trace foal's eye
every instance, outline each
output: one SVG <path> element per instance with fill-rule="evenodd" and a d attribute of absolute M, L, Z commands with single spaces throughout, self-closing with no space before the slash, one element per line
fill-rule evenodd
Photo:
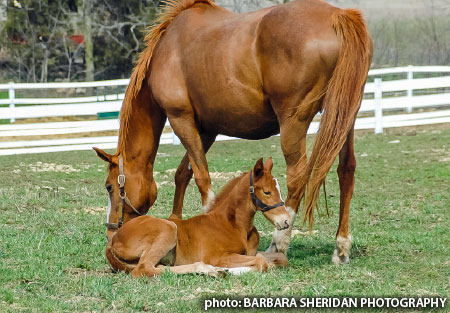
<path fill-rule="evenodd" d="M 112 189 L 112 185 L 107 185 L 106 188 L 109 193 L 110 193 Z"/>
<path fill-rule="evenodd" d="M 270 195 L 272 193 L 269 191 L 264 191 L 265 196 L 266 195 Z"/>

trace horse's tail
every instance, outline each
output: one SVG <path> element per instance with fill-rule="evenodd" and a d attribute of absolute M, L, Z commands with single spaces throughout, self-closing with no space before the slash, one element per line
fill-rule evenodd
<path fill-rule="evenodd" d="M 133 264 L 129 264 L 119 258 L 114 252 L 111 244 L 112 240 L 110 240 L 105 250 L 105 255 L 114 270 L 123 271 L 127 272 L 128 273 L 132 271 L 135 267 L 137 265 Z"/>
<path fill-rule="evenodd" d="M 311 155 L 304 172 L 303 186 L 299 193 L 300 198 L 306 194 L 305 200 L 304 223 L 308 220 L 311 228 L 314 220 L 314 209 L 317 204 L 320 188 L 325 179 L 327 174 L 335 159 L 345 142 L 349 131 L 353 126 L 362 99 L 363 89 L 371 62 L 372 44 L 367 28 L 361 13 L 357 10 L 349 9 L 347 10 L 338 10 L 331 15 L 333 27 L 340 42 L 339 54 L 335 68 L 326 90 L 323 101 L 323 113 Z"/>

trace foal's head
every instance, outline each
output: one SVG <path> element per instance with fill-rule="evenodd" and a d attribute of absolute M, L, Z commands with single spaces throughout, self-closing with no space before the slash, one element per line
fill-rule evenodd
<path fill-rule="evenodd" d="M 254 196 L 252 196 L 253 202 L 257 209 L 262 211 L 264 215 L 276 228 L 280 230 L 288 228 L 291 223 L 291 218 L 285 207 L 281 194 L 280 188 L 277 179 L 272 176 L 271 171 L 273 167 L 273 162 L 271 157 L 263 164 L 263 160 L 261 157 L 256 163 L 253 170 L 250 173 L 252 178 L 254 189 Z"/>
<path fill-rule="evenodd" d="M 120 155 L 111 155 L 98 148 L 94 148 L 98 156 L 103 160 L 108 162 L 107 177 L 105 185 L 108 195 L 108 210 L 106 222 L 108 241 L 122 224 L 133 218 L 142 214 L 146 214 L 151 206 L 156 201 L 157 193 L 157 188 L 152 173 L 152 167 L 130 161 L 126 162 Z M 122 171 L 120 168 L 122 162 Z"/>

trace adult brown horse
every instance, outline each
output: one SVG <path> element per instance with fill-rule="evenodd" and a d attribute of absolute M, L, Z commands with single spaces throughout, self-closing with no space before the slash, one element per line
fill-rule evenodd
<path fill-rule="evenodd" d="M 122 109 L 118 149 L 114 156 L 97 149 L 99 156 L 110 163 L 107 185 L 112 203 L 110 219 L 117 219 L 116 211 L 120 202 L 117 180 L 118 172 L 118 156 L 122 156 L 128 183 L 128 200 L 124 207 L 124 222 L 137 215 L 129 204 L 133 204 L 139 212 L 146 213 L 156 198 L 156 186 L 152 176 L 153 164 L 161 133 L 167 117 L 187 151 L 175 175 L 176 188 L 172 217 L 181 218 L 184 193 L 193 173 L 205 207 L 211 203 L 213 196 L 205 154 L 219 134 L 249 139 L 261 139 L 280 133 L 282 149 L 286 160 L 288 193 L 286 204 L 294 219 L 301 199 L 305 197 L 305 219 L 312 223 L 320 187 L 335 159 L 339 153 L 340 214 L 333 263 L 348 263 L 351 243 L 348 226 L 349 210 L 354 184 L 355 158 L 353 148 L 354 121 L 361 102 L 364 85 L 372 58 L 372 43 L 360 12 L 352 9 L 342 10 L 319 0 L 300 0 L 245 14 L 235 14 L 215 5 L 212 0 L 170 0 L 166 5 L 157 23 L 150 31 L 146 38 L 147 47 L 140 56 L 128 87 Z M 313 118 L 319 111 L 323 113 L 313 149 L 308 160 L 306 153 L 306 132 Z M 287 251 L 290 239 L 290 229 L 283 231 L 276 231 L 269 251 Z"/>
<path fill-rule="evenodd" d="M 133 219 L 120 228 L 108 243 L 105 253 L 111 265 L 117 270 L 131 272 L 134 277 L 141 276 L 155 276 L 165 270 L 158 265 L 169 265 L 172 272 L 179 273 L 203 272 L 212 275 L 217 275 L 220 270 L 216 267 L 234 268 L 243 267 L 250 270 L 266 271 L 269 265 L 268 261 L 274 265 L 287 266 L 287 260 L 285 255 L 281 253 L 257 253 L 259 241 L 259 235 L 253 223 L 256 212 L 261 210 L 266 218 L 279 229 L 286 229 L 291 222 L 290 216 L 285 207 L 278 189 L 278 183 L 271 173 L 273 163 L 270 157 L 264 165 L 261 157 L 255 164 L 253 170 L 233 179 L 224 187 L 209 211 L 186 220 L 182 220 L 177 218 L 161 219 L 148 216 L 143 216 Z"/>

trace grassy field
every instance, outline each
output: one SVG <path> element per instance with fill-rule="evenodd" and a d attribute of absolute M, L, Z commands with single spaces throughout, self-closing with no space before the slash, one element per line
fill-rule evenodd
<path fill-rule="evenodd" d="M 0 312 L 201 312 L 202 298 L 214 296 L 431 296 L 450 297 L 450 210 L 450 129 L 449 125 L 415 130 L 399 130 L 383 135 L 357 133 L 356 144 L 358 167 L 350 220 L 354 242 L 350 265 L 334 266 L 330 261 L 334 246 L 334 236 L 337 226 L 339 196 L 335 166 L 327 179 L 327 190 L 331 209 L 330 218 L 317 216 L 313 234 L 306 234 L 308 228 L 297 221 L 294 228 L 300 231 L 293 239 L 288 255 L 290 266 L 285 269 L 276 269 L 264 274 L 252 273 L 219 279 L 194 275 L 177 276 L 168 273 L 153 279 L 146 278 L 134 279 L 123 273 L 112 273 L 104 257 L 106 196 L 104 188 L 105 163 L 98 159 L 93 151 L 0 157 L 0 214 Z M 219 190 L 235 172 L 249 170 L 259 156 L 275 158 L 274 175 L 283 179 L 285 168 L 277 137 L 250 143 L 245 141 L 216 143 L 208 155 L 215 191 Z M 169 215 L 174 192 L 173 173 L 185 151 L 181 146 L 161 146 L 155 166 L 158 188 L 158 199 L 151 214 L 162 218 Z M 192 183 L 188 188 L 184 212 L 190 216 L 200 212 L 200 196 Z M 259 213 L 255 222 L 262 235 L 260 249 L 265 249 L 270 242 L 272 228 Z"/>

